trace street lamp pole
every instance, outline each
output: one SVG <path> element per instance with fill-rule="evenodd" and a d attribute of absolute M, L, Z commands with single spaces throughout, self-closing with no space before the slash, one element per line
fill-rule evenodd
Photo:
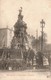
<path fill-rule="evenodd" d="M 45 21 L 42 19 L 40 22 L 42 30 L 41 33 L 41 50 L 43 53 L 43 33 L 44 33 L 43 29 L 45 26 Z"/>

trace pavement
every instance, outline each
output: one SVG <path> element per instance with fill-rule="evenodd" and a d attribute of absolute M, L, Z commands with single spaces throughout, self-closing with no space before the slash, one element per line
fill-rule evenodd
<path fill-rule="evenodd" d="M 38 71 L 40 72 L 35 71 L 37 72 L 30 70 L 26 70 L 24 71 L 0 71 L 0 80 L 51 80 L 51 72 L 48 71 L 44 72 L 46 71 L 42 72 Z"/>

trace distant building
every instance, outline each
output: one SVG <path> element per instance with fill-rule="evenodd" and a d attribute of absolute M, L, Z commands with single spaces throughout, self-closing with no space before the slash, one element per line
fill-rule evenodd
<path fill-rule="evenodd" d="M 13 30 L 8 28 L 0 28 L 0 49 L 4 47 L 10 48 L 11 46 L 11 42 L 13 35 Z"/>

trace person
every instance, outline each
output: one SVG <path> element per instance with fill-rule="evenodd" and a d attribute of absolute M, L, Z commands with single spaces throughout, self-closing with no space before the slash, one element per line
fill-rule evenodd
<path fill-rule="evenodd" d="M 51 53 L 49 56 L 49 72 L 47 76 L 47 77 L 51 77 Z"/>
<path fill-rule="evenodd" d="M 36 57 L 36 63 L 38 68 L 42 68 L 43 66 L 43 56 L 42 52 L 37 52 Z"/>
<path fill-rule="evenodd" d="M 28 52 L 29 56 L 28 57 L 29 61 L 32 61 L 32 68 L 33 66 L 34 60 L 34 56 L 35 54 L 33 50 L 34 49 L 29 48 Z"/>
<path fill-rule="evenodd" d="M 51 54 L 50 56 L 50 66 L 49 64 L 50 75 L 51 77 Z"/>

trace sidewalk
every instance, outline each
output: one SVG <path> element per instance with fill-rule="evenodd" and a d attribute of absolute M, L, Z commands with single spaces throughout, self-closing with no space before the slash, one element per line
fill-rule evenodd
<path fill-rule="evenodd" d="M 34 72 L 22 71 L 14 72 L 10 71 L 12 72 L 0 72 L 0 80 L 9 80 L 7 79 L 12 80 L 51 80 L 51 76 L 49 76 L 49 72 Z"/>

